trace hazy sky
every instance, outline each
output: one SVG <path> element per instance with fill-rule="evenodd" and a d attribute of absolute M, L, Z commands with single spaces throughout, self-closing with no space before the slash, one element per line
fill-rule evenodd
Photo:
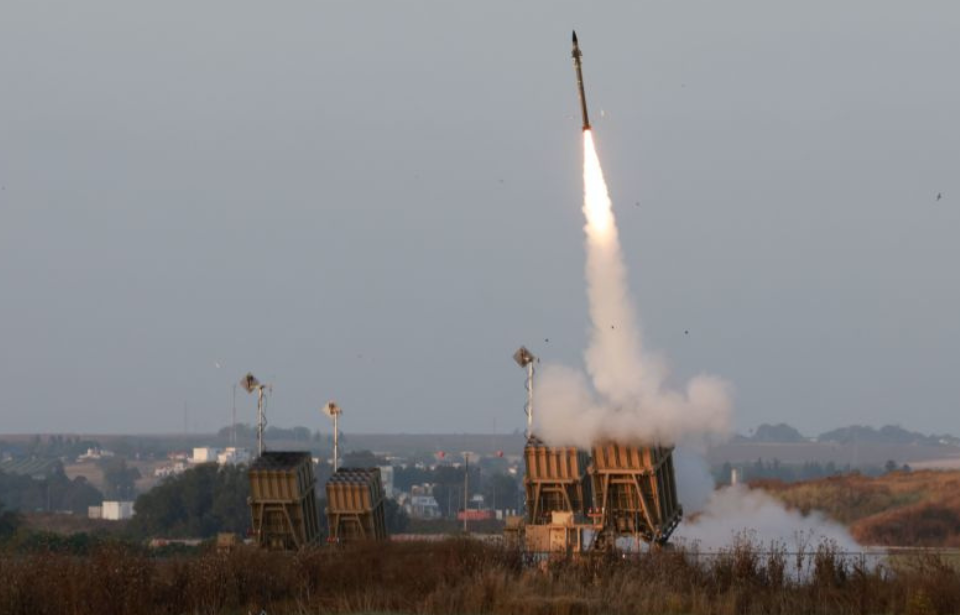
<path fill-rule="evenodd" d="M 583 277 L 581 139 L 569 40 L 572 27 L 580 36 L 589 104 L 648 345 L 669 359 L 678 380 L 704 371 L 722 376 L 734 385 L 736 427 L 786 420 L 808 434 L 849 423 L 895 423 L 930 432 L 960 432 L 960 241 L 960 78 L 960 6 L 953 2 L 576 2 L 48 2 L 5 0 L 0 15 L 0 432 L 182 432 L 186 403 L 191 432 L 229 423 L 232 385 L 248 370 L 275 385 L 269 422 L 330 429 L 317 409 L 330 398 L 342 404 L 345 431 L 510 431 L 523 426 L 523 373 L 509 357 L 522 342 L 546 360 L 581 365 L 588 327 Z M 240 390 L 239 415 L 251 422 L 255 401 Z"/>

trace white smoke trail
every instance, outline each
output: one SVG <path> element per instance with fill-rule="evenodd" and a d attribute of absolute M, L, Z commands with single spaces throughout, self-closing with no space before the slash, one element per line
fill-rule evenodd
<path fill-rule="evenodd" d="M 539 412 L 537 434 L 550 444 L 588 447 L 598 440 L 610 438 L 651 442 L 675 443 L 682 438 L 728 433 L 730 421 L 729 386 L 717 377 L 699 376 L 691 380 L 683 392 L 664 389 L 666 371 L 661 361 L 644 351 L 636 312 L 628 292 L 627 276 L 611 202 L 591 133 L 588 129 L 584 133 L 584 207 L 587 256 L 586 273 L 589 309 L 592 326 L 590 344 L 585 353 L 586 367 L 591 379 L 592 391 L 581 374 L 567 368 L 549 366 L 542 371 L 537 386 Z"/>
<path fill-rule="evenodd" d="M 756 544 L 777 542 L 791 548 L 797 540 L 807 540 L 814 544 L 830 539 L 844 549 L 856 550 L 856 544 L 843 527 L 817 514 L 806 516 L 788 510 L 768 493 L 737 486 L 716 491 L 701 449 L 706 437 L 727 435 L 730 427 L 730 387 L 719 378 L 704 375 L 693 378 L 682 392 L 665 388 L 666 369 L 661 361 L 644 350 L 639 322 L 627 287 L 627 276 L 611 202 L 590 131 L 584 131 L 584 206 L 587 259 L 586 274 L 590 318 L 592 325 L 585 361 L 590 383 L 582 371 L 558 365 L 545 365 L 536 384 L 537 408 L 535 433 L 550 445 L 574 445 L 586 449 L 597 441 L 687 443 L 676 449 L 674 456 L 679 498 L 688 516 L 675 533 L 679 540 L 698 543 L 703 550 L 728 547 L 737 535 L 747 530 Z"/>

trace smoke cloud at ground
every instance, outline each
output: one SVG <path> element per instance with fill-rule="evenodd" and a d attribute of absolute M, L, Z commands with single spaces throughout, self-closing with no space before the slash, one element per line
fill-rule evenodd
<path fill-rule="evenodd" d="M 834 543 L 841 551 L 849 552 L 861 551 L 860 547 L 843 526 L 827 519 L 818 511 L 805 516 L 796 511 L 786 509 L 783 504 L 762 490 L 750 489 L 742 485 L 733 485 L 714 491 L 707 502 L 706 508 L 697 514 L 687 517 L 674 534 L 674 541 L 682 544 L 691 545 L 695 543 L 703 550 L 712 551 L 728 547 L 740 536 L 759 546 L 781 545 L 788 550 L 797 550 L 803 547 L 814 547 L 826 541 Z"/>
<path fill-rule="evenodd" d="M 859 551 L 860 547 L 845 528 L 816 512 L 806 515 L 787 509 L 781 502 L 762 490 L 750 489 L 743 485 L 729 486 L 716 490 L 708 464 L 700 451 L 693 447 L 680 446 L 674 450 L 674 466 L 679 500 L 684 510 L 684 520 L 674 534 L 674 542 L 692 546 L 695 542 L 701 550 L 712 551 L 728 547 L 738 538 L 746 538 L 761 548 L 777 544 L 792 551 L 830 541 L 843 551 Z"/>

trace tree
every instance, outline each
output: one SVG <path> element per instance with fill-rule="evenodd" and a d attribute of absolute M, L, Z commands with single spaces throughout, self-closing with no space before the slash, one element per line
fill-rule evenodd
<path fill-rule="evenodd" d="M 455 517 L 457 511 L 463 507 L 464 468 L 460 467 L 448 466 L 441 466 L 436 468 L 433 477 L 434 486 L 433 495 L 445 517 Z M 480 478 L 479 469 L 471 464 L 469 481 L 471 493 L 477 492 Z"/>
<path fill-rule="evenodd" d="M 130 500 L 134 498 L 136 492 L 135 481 L 142 476 L 138 469 L 127 466 L 125 459 L 119 458 L 110 458 L 102 461 L 100 465 L 103 469 L 106 488 L 105 498 L 109 500 Z"/>
<path fill-rule="evenodd" d="M 61 482 L 57 487 L 57 510 L 69 510 L 76 514 L 86 515 L 89 507 L 100 505 L 104 498 L 101 492 L 88 482 L 84 476 L 79 476 L 70 481 Z"/>
<path fill-rule="evenodd" d="M 760 425 L 750 439 L 756 442 L 783 443 L 795 443 L 805 441 L 805 438 L 794 428 L 784 423 L 780 423 L 775 425 L 765 423 Z"/>
<path fill-rule="evenodd" d="M 352 451 L 343 455 L 343 462 L 341 467 L 360 468 L 367 468 L 387 465 L 387 460 L 376 455 L 368 450 L 363 451 Z"/>
<path fill-rule="evenodd" d="M 424 468 L 417 467 L 413 465 L 409 465 L 405 467 L 394 466 L 394 488 L 403 491 L 410 491 L 413 486 L 433 482 L 433 472 Z"/>
<path fill-rule="evenodd" d="M 153 489 L 137 498 L 135 505 L 135 514 L 129 527 L 136 534 L 143 537 L 159 536 L 172 537 L 209 538 L 220 532 L 231 532 L 245 534 L 250 524 L 250 519 L 247 498 L 249 494 L 249 483 L 245 467 L 227 466 L 219 468 L 214 464 L 201 464 L 178 475 L 167 479 Z"/>
<path fill-rule="evenodd" d="M 407 530 L 409 522 L 409 517 L 403 508 L 392 498 L 386 498 L 384 501 L 384 509 L 386 529 L 388 533 L 401 533 Z"/>
<path fill-rule="evenodd" d="M 4 501 L 10 509 L 30 511 L 39 510 L 66 510 L 85 515 L 89 506 L 98 505 L 103 499 L 102 494 L 82 477 L 77 477 L 71 481 L 64 472 L 62 465 L 58 465 L 46 478 L 38 479 L 21 475 L 0 473 L 0 500 Z"/>
<path fill-rule="evenodd" d="M 238 441 L 246 441 L 254 439 L 256 436 L 256 431 L 254 427 L 246 423 L 236 423 L 236 432 Z M 234 425 L 229 425 L 221 428 L 216 434 L 221 438 L 228 439 L 232 437 L 234 430 Z"/>
<path fill-rule="evenodd" d="M 508 474 L 502 473 L 498 473 L 491 476 L 484 476 L 481 491 L 487 506 L 494 509 L 505 509 L 520 510 L 518 499 L 520 491 L 519 483 L 516 478 Z"/>
<path fill-rule="evenodd" d="M 6 509 L 2 501 L 0 504 L 0 541 L 5 540 L 14 534 L 22 523 L 22 517 L 17 511 Z"/>

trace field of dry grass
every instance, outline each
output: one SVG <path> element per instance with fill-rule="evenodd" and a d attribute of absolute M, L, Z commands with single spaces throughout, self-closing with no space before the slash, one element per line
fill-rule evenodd
<path fill-rule="evenodd" d="M 610 558 L 556 562 L 540 566 L 524 560 L 517 554 L 469 541 L 451 540 L 439 543 L 393 543 L 309 550 L 298 553 L 269 553 L 247 548 L 224 554 L 214 552 L 158 558 L 136 548 L 108 544 L 82 557 L 50 553 L 0 554 L 0 612 L 10 615 L 99 615 L 103 613 L 174 614 L 244 614 L 248 613 L 289 614 L 378 612 L 456 614 L 491 613 L 515 615 L 673 613 L 722 615 L 752 613 L 900 613 L 923 615 L 960 612 L 960 576 L 954 568 L 930 553 L 898 558 L 898 568 L 845 560 L 826 545 L 808 554 L 805 574 L 792 575 L 793 557 L 782 552 L 762 553 L 749 544 L 739 544 L 717 557 L 702 560 L 680 551 L 662 551 L 628 559 Z"/>
<path fill-rule="evenodd" d="M 70 535 L 80 533 L 91 533 L 119 535 L 123 532 L 127 525 L 127 521 L 114 521 L 99 519 L 90 519 L 84 516 L 55 513 L 37 512 L 30 512 L 22 515 L 25 529 L 37 532 L 48 532 L 63 535 Z"/>
<path fill-rule="evenodd" d="M 755 482 L 752 486 L 761 487 L 793 507 L 805 512 L 816 509 L 824 512 L 830 517 L 848 526 L 853 535 L 861 544 L 910 547 L 960 547 L 960 471 L 925 471 L 895 472 L 874 478 L 857 475 L 848 475 L 788 484 L 775 481 Z"/>

